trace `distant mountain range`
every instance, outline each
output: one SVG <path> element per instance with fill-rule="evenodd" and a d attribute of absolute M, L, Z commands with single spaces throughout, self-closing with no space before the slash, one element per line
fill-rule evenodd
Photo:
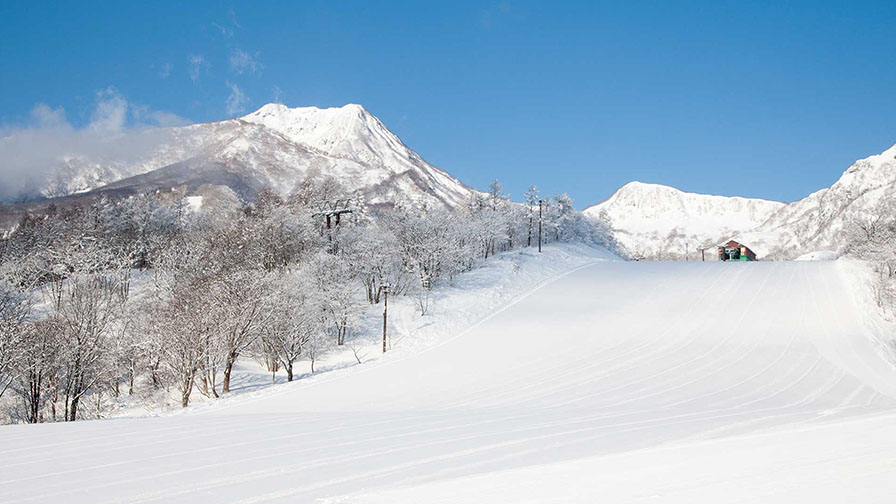
<path fill-rule="evenodd" d="M 127 132 L 129 143 L 140 143 L 140 135 L 153 135 L 154 147 L 137 159 L 112 153 L 65 157 L 31 202 L 6 207 L 6 211 L 38 208 L 49 204 L 79 201 L 103 195 L 114 197 L 177 188 L 189 195 L 215 188 L 228 187 L 239 199 L 250 200 L 262 189 L 267 187 L 283 195 L 289 194 L 308 174 L 332 176 L 347 190 L 363 194 L 368 204 L 389 204 L 403 200 L 453 207 L 468 202 L 474 191 L 447 173 L 427 163 L 362 106 L 351 104 L 336 108 L 290 107 L 271 103 L 241 118 L 142 132 Z"/>
<path fill-rule="evenodd" d="M 292 107 L 271 103 L 243 117 L 188 126 L 130 131 L 125 139 L 111 138 L 109 152 L 64 156 L 43 186 L 37 188 L 31 202 L 0 207 L 0 215 L 8 224 L 19 212 L 40 210 L 50 204 L 71 204 L 102 196 L 115 197 L 176 189 L 188 196 L 217 195 L 223 190 L 244 201 L 250 201 L 265 187 L 286 196 L 308 175 L 331 176 L 349 191 L 362 195 L 369 205 L 387 205 L 402 201 L 412 201 L 453 208 L 467 203 L 478 192 L 425 161 L 361 105 L 351 104 L 336 108 Z M 677 259 L 699 257 L 698 248 L 712 247 L 730 237 L 748 245 L 762 257 L 788 259 L 816 250 L 839 250 L 845 244 L 844 230 L 856 216 L 874 214 L 881 201 L 892 201 L 896 193 L 896 145 L 882 153 L 856 162 L 831 186 L 793 203 L 689 193 L 667 186 L 634 182 L 624 185 L 606 200 L 583 211 L 588 218 L 609 220 L 618 241 L 632 258 Z M 127 145 L 152 145 L 148 148 L 128 153 Z"/>
<path fill-rule="evenodd" d="M 823 250 L 839 251 L 846 243 L 846 229 L 854 218 L 893 212 L 893 208 L 880 208 L 882 202 L 893 201 L 896 196 L 896 144 L 882 153 L 857 161 L 831 186 L 790 204 L 766 200 L 687 193 L 671 187 L 637 182 L 626 184 L 605 201 L 584 210 L 585 215 L 593 219 L 608 218 L 615 232 L 617 241 L 624 246 L 631 257 L 651 259 L 682 259 L 687 251 L 690 259 L 699 258 L 698 247 L 712 247 L 708 257 L 715 259 L 715 245 L 731 237 L 749 246 L 762 257 L 781 259 L 791 259 L 812 251 Z"/>

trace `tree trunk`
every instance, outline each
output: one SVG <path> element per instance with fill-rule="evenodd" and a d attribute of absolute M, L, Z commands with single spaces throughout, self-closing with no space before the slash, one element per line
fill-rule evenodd
<path fill-rule="evenodd" d="M 292 382 L 294 377 L 293 372 L 293 366 L 292 362 L 290 362 L 284 367 L 286 367 L 288 382 Z"/>
<path fill-rule="evenodd" d="M 232 368 L 236 358 L 233 354 L 229 354 L 225 365 L 223 382 L 222 387 L 222 393 L 229 393 L 230 389 L 230 383 Z M 217 392 L 216 395 L 217 398 Z"/>
<path fill-rule="evenodd" d="M 194 382 L 195 372 L 191 372 L 184 376 L 183 375 L 182 390 L 182 407 L 186 408 L 188 406 Z"/>
<path fill-rule="evenodd" d="M 28 423 L 38 423 L 39 419 L 40 407 L 41 385 L 42 378 L 40 373 L 36 374 L 30 371 L 29 376 L 29 395 L 28 393 L 29 404 Z"/>
<path fill-rule="evenodd" d="M 76 396 L 71 401 L 69 409 L 69 416 L 66 421 L 77 421 L 77 413 L 80 397 Z"/>

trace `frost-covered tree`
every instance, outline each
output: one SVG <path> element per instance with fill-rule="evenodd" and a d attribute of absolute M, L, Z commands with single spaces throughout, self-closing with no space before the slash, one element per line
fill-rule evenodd
<path fill-rule="evenodd" d="M 323 310 L 320 297 L 314 295 L 314 291 L 308 288 L 310 279 L 308 271 L 301 271 L 279 278 L 272 286 L 273 291 L 267 307 L 270 311 L 270 315 L 260 327 L 262 351 L 276 359 L 286 372 L 288 381 L 294 381 L 294 366 L 297 361 L 304 358 L 313 359 L 320 355 L 319 349 L 325 347 L 322 336 L 326 332 L 321 315 Z"/>
<path fill-rule="evenodd" d="M 878 275 L 873 287 L 874 296 L 879 306 L 890 312 L 896 312 L 896 205 L 888 198 L 882 198 L 869 212 L 854 215 L 846 230 L 846 240 L 845 253 L 867 261 Z"/>
<path fill-rule="evenodd" d="M 349 333 L 357 324 L 359 320 L 361 303 L 357 280 L 353 275 L 353 266 L 342 257 L 324 252 L 320 252 L 309 259 L 307 266 L 310 287 L 314 295 L 318 297 L 324 319 L 332 331 L 333 341 L 339 346 L 344 344 Z"/>
<path fill-rule="evenodd" d="M 111 366 L 109 359 L 111 345 L 109 339 L 111 326 L 121 309 L 120 288 L 117 278 L 113 275 L 99 274 L 81 274 L 67 278 L 58 293 L 58 302 L 51 316 L 60 341 L 58 361 L 60 366 L 60 376 L 59 380 L 65 403 L 65 419 L 72 422 L 78 418 L 78 408 L 82 398 L 107 374 Z"/>
<path fill-rule="evenodd" d="M 30 423 L 37 423 L 44 420 L 44 407 L 50 404 L 52 411 L 50 419 L 55 420 L 55 410 L 52 393 L 55 389 L 59 364 L 58 358 L 62 341 L 60 337 L 64 332 L 56 325 L 60 322 L 54 319 L 45 319 L 27 325 L 22 332 L 21 346 L 14 363 L 15 374 L 12 388 L 20 401 L 21 408 L 16 416 L 23 421 Z"/>

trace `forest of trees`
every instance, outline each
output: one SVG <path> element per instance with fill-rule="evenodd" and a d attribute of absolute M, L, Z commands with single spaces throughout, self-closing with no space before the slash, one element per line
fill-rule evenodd
<path fill-rule="evenodd" d="M 463 208 L 448 210 L 407 203 L 388 208 L 367 208 L 359 196 L 347 194 L 331 179 L 304 180 L 287 199 L 265 189 L 252 204 L 222 205 L 212 211 L 192 211 L 178 192 L 140 196 L 118 201 L 98 201 L 87 207 L 51 208 L 44 214 L 27 216 L 0 241 L 0 403 L 9 422 L 69 421 L 103 416 L 103 398 L 134 394 L 136 386 L 175 392 L 185 407 L 196 392 L 212 398 L 229 392 L 234 364 L 249 357 L 267 364 L 269 370 L 283 369 L 291 382 L 297 362 L 311 362 L 351 340 L 366 306 L 381 303 L 384 286 L 388 285 L 390 294 L 415 296 L 421 315 L 428 309 L 429 291 L 495 254 L 515 248 L 537 246 L 540 225 L 543 242 L 582 241 L 612 247 L 606 227 L 586 221 L 565 194 L 543 199 L 534 187 L 524 195 L 524 203 L 512 203 L 497 181 Z M 351 211 L 328 229 L 320 212 L 321 202 L 351 199 Z M 138 276 L 143 287 L 131 289 Z"/>
<path fill-rule="evenodd" d="M 870 286 L 876 303 L 889 318 L 896 319 L 896 216 L 896 204 L 885 197 L 867 213 L 852 218 L 848 227 L 844 230 L 846 245 L 844 252 L 853 257 L 867 261 L 875 275 Z"/>

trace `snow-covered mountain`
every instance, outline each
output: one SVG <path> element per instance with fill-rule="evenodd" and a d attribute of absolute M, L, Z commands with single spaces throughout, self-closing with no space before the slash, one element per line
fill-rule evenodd
<path fill-rule="evenodd" d="M 688 249 L 690 258 L 698 257 L 697 247 L 714 245 L 728 238 L 734 238 L 748 245 L 761 256 L 780 258 L 794 258 L 806 252 L 818 250 L 841 250 L 846 243 L 846 230 L 852 220 L 863 215 L 876 215 L 882 212 L 893 212 L 894 208 L 880 209 L 879 204 L 896 199 L 896 144 L 882 153 L 857 161 L 831 186 L 790 204 L 764 200 L 688 193 L 666 186 L 633 182 L 624 186 L 605 201 L 586 209 L 584 213 L 592 219 L 609 218 L 617 239 L 633 257 L 665 259 L 682 258 Z"/>
<path fill-rule="evenodd" d="M 840 250 L 845 245 L 849 224 L 856 219 L 866 216 L 892 216 L 896 209 L 892 204 L 896 199 L 896 143 L 884 152 L 855 162 L 831 187 L 820 190 L 777 211 L 759 226 L 742 234 L 742 238 L 755 243 L 780 257 L 791 258 L 799 251 L 806 252 L 817 250 Z"/>
<path fill-rule="evenodd" d="M 291 108 L 281 104 L 269 104 L 244 117 L 181 127 L 132 132 L 122 135 L 121 142 L 153 145 L 138 156 L 119 154 L 113 148 L 107 153 L 65 157 L 59 169 L 41 191 L 44 196 L 53 197 L 100 190 L 147 190 L 179 186 L 191 192 L 204 185 L 226 185 L 241 197 L 248 198 L 265 186 L 287 195 L 309 172 L 333 177 L 348 189 L 364 193 L 369 203 L 382 204 L 406 199 L 453 207 L 468 201 L 474 191 L 440 169 L 432 166 L 410 149 L 378 119 L 360 105 L 350 104 L 336 108 L 297 107 Z"/>
<path fill-rule="evenodd" d="M 765 221 L 774 213 L 784 207 L 785 203 L 756 199 L 707 195 L 686 192 L 663 185 L 632 182 L 620 188 L 606 201 L 583 210 L 586 216 L 592 218 L 608 218 L 615 231 L 617 241 L 634 257 L 653 258 L 675 258 L 684 255 L 687 249 L 693 257 L 698 247 L 707 247 L 743 230 L 753 229 Z"/>

